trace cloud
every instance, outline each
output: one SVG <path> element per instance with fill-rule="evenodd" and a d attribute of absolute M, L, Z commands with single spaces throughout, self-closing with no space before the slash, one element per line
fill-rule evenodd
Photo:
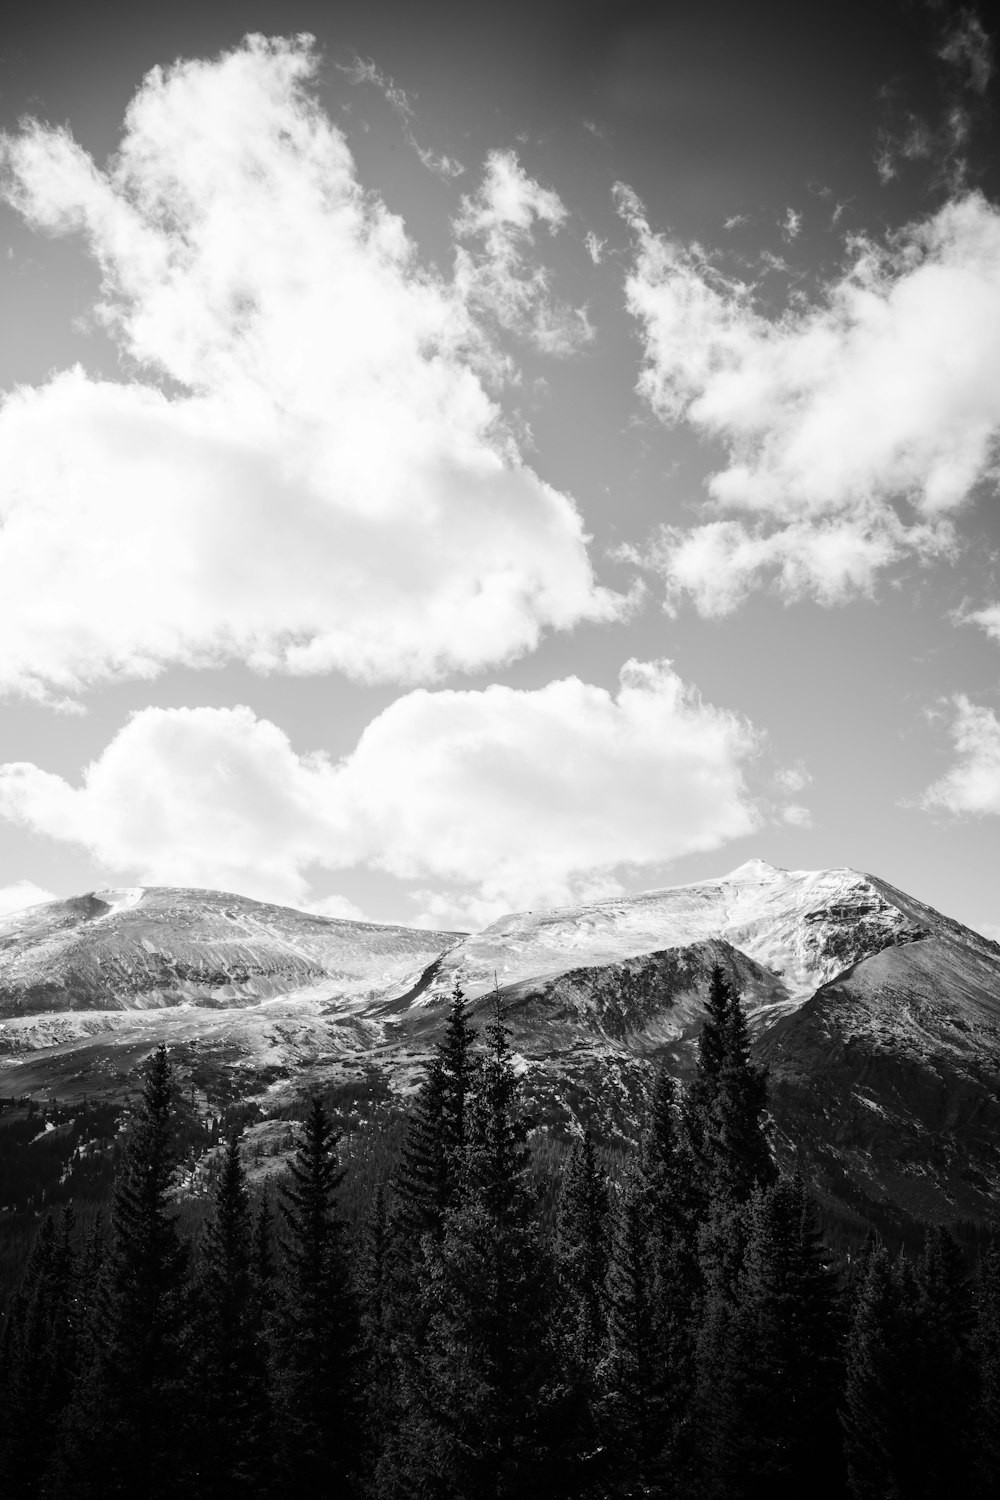
<path fill-rule="evenodd" d="M 525 173 L 513 151 L 493 151 L 488 156 L 482 183 L 475 194 L 465 196 L 454 226 L 457 236 L 476 243 L 477 249 L 459 248 L 456 259 L 455 282 L 470 305 L 494 317 L 501 328 L 522 337 L 547 354 L 569 355 L 592 339 L 593 332 L 585 310 L 571 307 L 552 296 L 549 273 L 534 261 L 535 231 L 542 225 L 553 235 L 563 227 L 569 215 L 557 193 L 540 185 Z"/>
<path fill-rule="evenodd" d="M 655 413 L 670 425 L 685 421 L 725 450 L 725 465 L 709 479 L 709 513 L 704 524 L 690 529 L 663 528 L 650 549 L 647 561 L 664 575 L 669 605 L 688 593 L 705 613 L 725 613 L 753 589 L 772 582 L 788 598 L 811 595 L 829 603 L 872 589 L 879 574 L 899 559 L 944 556 L 954 548 L 953 516 L 980 482 L 996 478 L 1000 398 L 1000 211 L 977 193 L 949 203 L 931 218 L 910 225 L 884 245 L 854 239 L 847 269 L 812 302 L 770 319 L 756 307 L 752 287 L 726 279 L 698 247 L 687 248 L 651 230 L 636 195 L 620 187 L 619 204 L 635 235 L 635 260 L 627 284 L 628 306 L 641 327 L 645 359 L 638 388 Z"/>
<path fill-rule="evenodd" d="M 53 893 L 38 886 L 33 882 L 23 879 L 0 888 L 0 916 L 42 903 L 57 899 Z"/>
<path fill-rule="evenodd" d="M 414 150 L 425 167 L 448 180 L 463 175 L 466 169 L 462 163 L 445 154 L 437 154 L 421 146 L 414 135 L 415 106 L 412 96 L 399 86 L 370 59 L 364 60 L 356 55 L 350 65 L 338 64 L 340 71 L 346 74 L 354 84 L 371 84 L 381 92 L 394 111 L 401 125 L 406 142 Z"/>
<path fill-rule="evenodd" d="M 1000 719 L 992 710 L 974 705 L 964 694 L 953 698 L 954 712 L 950 733 L 956 754 L 956 762 L 946 774 L 927 789 L 919 803 L 926 810 L 942 809 L 955 814 L 1000 814 Z"/>
<path fill-rule="evenodd" d="M 618 602 L 595 584 L 575 504 L 528 469 L 484 381 L 496 360 L 462 288 L 422 269 L 401 221 L 359 185 L 346 140 L 313 100 L 316 59 L 308 41 L 252 38 L 218 59 L 151 71 L 128 109 L 120 151 L 102 172 L 66 131 L 31 123 L 3 143 L 4 191 L 31 225 L 49 234 L 82 234 L 102 271 L 104 317 L 135 379 L 96 380 L 77 368 L 8 395 L 0 409 L 0 686 L 42 696 L 74 693 L 99 680 L 153 674 L 172 663 L 209 667 L 239 657 L 260 670 L 343 671 L 359 678 L 412 682 L 508 660 L 535 647 L 543 631 L 613 614 Z M 510 212 L 558 219 L 555 204 L 514 177 Z"/>
<path fill-rule="evenodd" d="M 939 100 L 930 115 L 915 113 L 900 101 L 898 86 L 888 85 L 882 92 L 887 119 L 879 132 L 875 158 L 876 171 L 883 186 L 899 177 L 905 163 L 928 162 L 932 168 L 931 183 L 957 194 L 966 188 L 970 174 L 970 150 L 977 127 L 991 120 L 987 94 L 994 70 L 992 42 L 975 11 L 964 6 L 944 14 L 934 50 Z"/>
<path fill-rule="evenodd" d="M 973 623 L 979 625 L 991 639 L 1000 642 L 1000 603 L 995 603 L 959 616 L 960 623 Z"/>
<path fill-rule="evenodd" d="M 946 30 L 939 56 L 955 69 L 962 84 L 980 96 L 985 95 L 994 71 L 992 43 L 979 18 L 972 9 L 962 8 Z"/>
<path fill-rule="evenodd" d="M 340 920 L 365 922 L 369 920 L 359 907 L 345 896 L 334 894 L 318 900 L 309 901 L 304 909 L 319 915 Z"/>
<path fill-rule="evenodd" d="M 593 230 L 588 230 L 585 236 L 585 246 L 588 254 L 593 264 L 597 265 L 601 263 L 604 257 L 603 253 L 607 243 L 605 239 L 599 238 Z"/>
<path fill-rule="evenodd" d="M 614 890 L 622 870 L 656 866 L 751 833 L 761 821 L 743 774 L 761 747 L 760 736 L 737 716 L 704 703 L 664 661 L 625 665 L 617 694 L 571 677 L 532 691 L 494 685 L 480 691 L 414 691 L 398 699 L 365 728 L 353 753 L 337 765 L 322 754 L 298 754 L 280 729 L 246 709 L 147 709 L 133 716 L 75 786 L 29 763 L 0 766 L 0 814 L 48 836 L 86 847 L 103 866 L 135 872 L 141 883 L 213 886 L 299 905 L 307 901 L 310 868 L 374 867 L 405 880 L 456 887 L 451 904 L 479 902 L 479 912 L 564 902 L 595 886 Z"/>
<path fill-rule="evenodd" d="M 781 223 L 781 230 L 783 238 L 789 242 L 797 238 L 801 232 L 802 224 L 802 213 L 789 206 L 786 210 L 784 218 Z"/>

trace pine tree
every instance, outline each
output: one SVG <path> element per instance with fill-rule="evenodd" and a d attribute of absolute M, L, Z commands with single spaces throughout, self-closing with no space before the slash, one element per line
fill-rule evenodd
<path fill-rule="evenodd" d="M 548 1458 L 544 1436 L 551 1357 L 545 1324 L 550 1286 L 527 1187 L 527 1129 L 500 1000 L 494 1020 L 486 1031 L 486 1051 L 468 1118 L 468 1142 L 458 1192 L 446 1216 L 439 1245 L 425 1239 L 426 1271 L 422 1288 L 428 1310 L 427 1337 L 407 1386 L 407 1493 L 428 1493 L 470 1500 L 498 1496 L 558 1495 L 561 1480 Z"/>
<path fill-rule="evenodd" d="M 445 1213 L 453 1192 L 454 1162 L 449 1152 L 447 1129 L 446 1078 L 440 1057 L 435 1055 L 430 1062 L 412 1105 L 399 1168 L 394 1184 L 395 1224 L 404 1246 L 402 1253 L 405 1271 L 415 1263 L 417 1243 L 425 1232 L 439 1238 Z"/>
<path fill-rule="evenodd" d="M 80 1338 L 75 1302 L 75 1258 L 72 1244 L 73 1214 L 69 1208 L 62 1213 L 58 1227 L 51 1215 L 43 1221 L 27 1266 L 22 1287 L 10 1310 L 4 1374 L 0 1395 L 3 1423 L 0 1427 L 0 1496 L 29 1500 L 45 1492 L 46 1468 L 76 1379 Z"/>
<path fill-rule="evenodd" d="M 578 1476 L 577 1492 L 583 1496 L 599 1483 L 605 1465 L 600 1430 L 600 1387 L 597 1368 L 603 1353 L 606 1330 L 606 1284 L 608 1257 L 609 1203 L 607 1176 L 600 1167 L 589 1130 L 574 1144 L 562 1172 L 557 1203 L 554 1255 L 557 1289 L 556 1317 L 560 1379 L 552 1442 Z"/>
<path fill-rule="evenodd" d="M 197 1493 L 206 1500 L 266 1494 L 270 1413 L 265 1350 L 261 1336 L 253 1273 L 253 1222 L 238 1136 L 234 1133 L 227 1143 L 213 1207 L 200 1247 L 198 1283 L 196 1290 L 197 1328 L 191 1373 L 195 1398 L 192 1404 L 192 1432 L 198 1448 Z"/>
<path fill-rule="evenodd" d="M 563 1172 L 557 1207 L 555 1250 L 556 1269 L 565 1310 L 566 1326 L 574 1360 L 582 1371 L 592 1368 L 603 1345 L 605 1329 L 605 1283 L 607 1274 L 609 1205 L 607 1178 L 599 1166 L 591 1135 L 588 1130 L 573 1146 Z"/>
<path fill-rule="evenodd" d="M 395 1285 L 391 1219 L 384 1184 L 378 1183 L 370 1210 L 363 1224 L 355 1255 L 355 1276 L 364 1359 L 365 1379 L 366 1468 L 377 1477 L 380 1460 L 401 1420 L 394 1342 L 393 1296 Z"/>
<path fill-rule="evenodd" d="M 767 1133 L 767 1072 L 751 1063 L 749 1035 L 743 1007 L 718 964 L 712 970 L 704 1024 L 700 1035 L 696 1076 L 686 1102 L 684 1118 L 688 1143 L 697 1166 L 704 1203 L 718 1197 L 745 1204 L 757 1187 L 766 1187 L 775 1181 L 776 1169 Z"/>
<path fill-rule="evenodd" d="M 979 1267 L 976 1303 L 975 1342 L 979 1371 L 979 1387 L 976 1416 L 978 1491 L 987 1500 L 1000 1486 L 1000 1251 L 992 1247 L 983 1257 Z"/>
<path fill-rule="evenodd" d="M 663 1395 L 661 1472 L 677 1476 L 686 1468 L 690 1443 L 690 1400 L 694 1385 L 698 1309 L 703 1289 L 698 1254 L 698 1223 L 703 1207 L 696 1187 L 694 1161 L 682 1128 L 677 1087 L 665 1066 L 661 1066 L 654 1077 L 648 1121 L 641 1142 L 640 1163 L 649 1221 L 650 1309 L 656 1360 L 660 1368 L 655 1383 Z"/>
<path fill-rule="evenodd" d="M 466 1000 L 459 984 L 455 986 L 444 1031 L 415 1100 L 394 1189 L 397 1228 L 407 1243 L 406 1257 L 412 1260 L 414 1243 L 426 1232 L 440 1238 L 445 1214 L 455 1196 L 467 1141 L 468 1109 L 476 1075 L 475 1043 Z"/>
<path fill-rule="evenodd" d="M 979 1393 L 972 1343 L 974 1314 L 971 1290 L 959 1247 L 946 1229 L 939 1227 L 927 1231 L 924 1249 L 916 1268 L 916 1323 L 918 1359 L 915 1462 L 919 1472 L 922 1496 L 929 1497 L 949 1492 L 967 1493 L 974 1483 L 975 1412 Z"/>
<path fill-rule="evenodd" d="M 607 1352 L 600 1371 L 604 1394 L 603 1424 L 605 1440 L 611 1452 L 613 1495 L 664 1495 L 663 1456 L 669 1433 L 670 1387 L 673 1374 L 666 1369 L 657 1326 L 650 1204 L 640 1171 L 634 1167 L 617 1195 L 607 1282 L 608 1322 Z"/>
<path fill-rule="evenodd" d="M 99 1495 L 102 1500 L 141 1494 L 155 1500 L 177 1493 L 184 1487 L 183 1450 L 177 1451 L 176 1435 L 185 1418 L 183 1367 L 188 1249 L 181 1239 L 170 1197 L 176 1163 L 174 1075 L 163 1045 L 144 1064 L 140 1093 L 127 1125 L 112 1202 L 111 1235 L 96 1309 L 93 1360 L 78 1388 L 67 1426 L 57 1489 L 75 1495 Z"/>
<path fill-rule="evenodd" d="M 839 1386 L 839 1336 L 836 1292 L 803 1183 L 798 1177 L 780 1179 L 771 1189 L 757 1191 L 748 1209 L 748 1241 L 717 1380 L 715 1459 L 709 1493 L 721 1500 L 791 1500 L 805 1492 L 832 1497 L 844 1494 L 836 1409 Z"/>
<path fill-rule="evenodd" d="M 277 1354 L 280 1373 L 278 1387 L 286 1485 L 292 1495 L 311 1488 L 347 1495 L 354 1489 L 358 1444 L 359 1334 L 357 1310 L 351 1289 L 345 1231 L 335 1199 L 342 1175 L 336 1156 L 337 1138 L 318 1099 L 313 1099 L 282 1189 L 284 1271 Z"/>
<path fill-rule="evenodd" d="M 894 1263 L 881 1245 L 871 1256 L 865 1280 L 858 1293 L 847 1341 L 844 1401 L 841 1418 L 844 1429 L 849 1491 L 854 1500 L 884 1500 L 887 1495 L 905 1500 L 919 1492 L 913 1457 L 917 1437 L 915 1411 L 917 1406 L 915 1372 L 919 1363 L 916 1320 L 916 1288 L 911 1268 L 903 1256 Z"/>

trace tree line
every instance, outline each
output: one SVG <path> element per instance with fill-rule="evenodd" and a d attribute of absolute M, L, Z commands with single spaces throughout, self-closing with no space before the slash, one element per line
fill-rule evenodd
<path fill-rule="evenodd" d="M 196 1497 L 277 1500 L 313 1493 L 356 1500 L 603 1499 L 640 1496 L 676 1500 L 787 1500 L 805 1493 L 834 1500 L 937 1500 L 946 1495 L 993 1496 L 1000 1482 L 1000 1263 L 989 1253 L 972 1276 L 947 1232 L 930 1231 L 920 1256 L 892 1255 L 875 1239 L 835 1274 L 801 1177 L 778 1173 L 768 1134 L 766 1074 L 751 1061 L 745 1012 L 720 969 L 713 971 L 693 1082 L 682 1092 L 664 1070 L 654 1078 L 644 1132 L 623 1175 L 612 1180 L 589 1134 L 582 1134 L 560 1169 L 554 1229 L 546 1229 L 529 1165 L 529 1124 L 501 1002 L 480 1038 L 459 989 L 413 1105 L 397 1171 L 374 1191 L 366 1221 L 352 1233 L 343 1217 L 337 1135 L 320 1101 L 313 1099 L 276 1197 L 250 1194 L 238 1132 L 229 1136 L 208 1219 L 193 1244 L 180 1232 L 175 1192 L 177 1097 L 171 1062 L 163 1047 L 150 1058 L 123 1139 L 107 1228 L 77 1234 L 71 1206 L 43 1221 L 21 1289 L 8 1311 L 0 1354 L 0 1495 L 15 1500 Z"/>

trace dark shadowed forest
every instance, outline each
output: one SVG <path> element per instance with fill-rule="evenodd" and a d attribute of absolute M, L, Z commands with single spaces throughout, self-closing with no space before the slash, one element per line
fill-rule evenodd
<path fill-rule="evenodd" d="M 682 1091 L 665 1071 L 653 1080 L 643 1134 L 626 1161 L 612 1160 L 584 1133 L 565 1154 L 535 1155 L 501 1004 L 482 1035 L 474 1033 L 461 991 L 405 1122 L 389 1180 L 372 1178 L 363 1213 L 346 1211 L 342 1141 L 329 1109 L 316 1097 L 296 1132 L 290 1164 L 272 1191 L 250 1190 L 237 1120 L 230 1118 L 207 1210 L 196 1229 L 182 1215 L 178 1193 L 191 1128 L 163 1047 L 144 1066 L 142 1089 L 102 1170 L 115 1172 L 108 1213 L 66 1202 L 42 1218 L 19 1288 L 8 1301 L 0 1351 L 0 1494 L 7 1500 L 343 1496 L 360 1500 L 653 1497 L 676 1500 L 786 1500 L 803 1495 L 871 1500 L 995 1496 L 1000 1485 L 1000 1261 L 991 1249 L 972 1262 L 945 1230 L 929 1230 L 920 1249 L 892 1251 L 873 1234 L 861 1249 L 832 1257 L 802 1178 L 778 1172 L 768 1135 L 767 1075 L 751 1061 L 743 1007 L 717 968 L 692 1083 Z"/>

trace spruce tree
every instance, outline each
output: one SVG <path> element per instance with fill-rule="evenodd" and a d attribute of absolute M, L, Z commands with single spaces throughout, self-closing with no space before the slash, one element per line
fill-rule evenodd
<path fill-rule="evenodd" d="M 600 1430 L 600 1384 L 597 1373 L 606 1337 L 606 1283 L 608 1259 L 609 1209 L 608 1183 L 588 1131 L 574 1144 L 562 1172 L 557 1203 L 554 1255 L 557 1285 L 556 1324 L 560 1372 L 558 1410 L 554 1409 L 552 1440 L 562 1454 L 564 1464 L 573 1466 L 578 1476 L 578 1492 L 582 1497 L 598 1484 L 605 1465 Z"/>
<path fill-rule="evenodd" d="M 884 1247 L 879 1246 L 870 1257 L 866 1277 L 858 1292 L 847 1341 L 844 1394 L 841 1418 L 844 1430 L 849 1494 L 856 1500 L 884 1500 L 887 1495 L 906 1500 L 919 1493 L 914 1454 L 918 1438 L 916 1427 L 919 1356 L 917 1340 L 916 1288 L 912 1270 L 904 1256 L 893 1263 Z"/>
<path fill-rule="evenodd" d="M 751 1062 L 749 1032 L 740 1000 L 718 964 L 712 968 L 705 1018 L 699 1040 L 696 1074 L 684 1110 L 685 1129 L 705 1205 L 717 1198 L 739 1203 L 747 1202 L 756 1188 L 769 1186 L 776 1179 L 776 1169 L 767 1133 L 767 1072 Z"/>
<path fill-rule="evenodd" d="M 607 1177 L 599 1166 L 591 1135 L 587 1130 L 572 1148 L 562 1174 L 556 1215 L 555 1262 L 565 1316 L 565 1325 L 574 1360 L 583 1372 L 592 1368 L 600 1354 L 605 1334 L 605 1283 L 607 1274 L 609 1203 Z"/>
<path fill-rule="evenodd" d="M 65 1434 L 58 1489 L 76 1496 L 131 1497 L 141 1494 L 155 1500 L 178 1493 L 184 1488 L 184 1449 L 178 1449 L 176 1435 L 185 1420 L 184 1375 L 187 1246 L 180 1237 L 170 1191 L 177 1162 L 175 1134 L 176 1102 L 173 1070 L 162 1044 L 143 1066 L 140 1093 L 127 1123 L 112 1202 L 110 1239 L 96 1309 L 91 1366 L 79 1383 Z"/>
<path fill-rule="evenodd" d="M 80 1332 L 76 1311 L 72 1208 L 62 1212 L 58 1226 L 51 1215 L 43 1221 L 27 1265 L 21 1290 L 13 1302 L 8 1319 L 4 1376 L 0 1390 L 0 1409 L 4 1415 L 0 1430 L 0 1496 L 29 1500 L 46 1493 L 46 1471 L 77 1374 Z"/>
<path fill-rule="evenodd" d="M 839 1337 L 836 1290 L 801 1178 L 782 1178 L 770 1189 L 757 1191 L 748 1208 L 748 1240 L 717 1379 L 719 1400 L 715 1403 L 714 1462 L 709 1493 L 721 1500 L 793 1500 L 804 1492 L 833 1498 L 843 1494 L 837 1409 L 839 1386 Z"/>
<path fill-rule="evenodd" d="M 471 1500 L 482 1497 L 556 1495 L 563 1480 L 547 1449 L 545 1434 L 552 1360 L 546 1324 L 551 1287 L 527 1187 L 527 1125 L 499 998 L 495 1018 L 486 1031 L 486 1049 L 469 1115 L 465 1161 L 456 1196 L 446 1215 L 439 1245 L 426 1240 L 427 1272 L 422 1285 L 428 1311 L 427 1338 L 407 1384 L 407 1493 L 426 1493 Z"/>
<path fill-rule="evenodd" d="M 974 1314 L 971 1287 L 958 1245 L 945 1228 L 937 1227 L 927 1230 L 923 1252 L 916 1267 L 917 1398 L 915 1458 L 922 1496 L 968 1492 L 974 1483 L 975 1425 L 978 1385 L 972 1341 Z"/>
<path fill-rule="evenodd" d="M 978 1492 L 986 1500 L 1000 1488 L 1000 1251 L 991 1247 L 981 1259 L 976 1294 L 975 1344 L 979 1371 L 979 1387 L 976 1407 L 977 1467 Z"/>
<path fill-rule="evenodd" d="M 384 1185 L 379 1182 L 358 1239 L 355 1257 L 355 1278 L 364 1356 L 366 1449 L 365 1467 L 369 1474 L 377 1475 L 381 1458 L 391 1444 L 391 1437 L 401 1421 L 394 1342 L 393 1296 L 395 1287 L 391 1218 Z M 377 1490 L 377 1480 L 369 1479 L 368 1488 Z"/>
<path fill-rule="evenodd" d="M 206 1500 L 226 1500 L 230 1497 L 262 1495 L 268 1491 L 267 1474 L 270 1447 L 269 1398 L 265 1350 L 261 1336 L 253 1274 L 253 1221 L 237 1133 L 228 1139 L 211 1215 L 201 1240 L 196 1294 L 197 1332 L 194 1342 L 191 1376 L 193 1385 L 192 1426 L 198 1457 L 197 1493 Z"/>
<path fill-rule="evenodd" d="M 278 1392 L 286 1489 L 296 1495 L 311 1489 L 347 1495 L 354 1490 L 358 1457 L 359 1328 L 356 1305 L 351 1288 L 345 1228 L 337 1207 L 337 1191 L 343 1174 L 337 1163 L 337 1137 L 318 1098 L 313 1098 L 281 1190 L 283 1281 L 277 1340 Z"/>
<path fill-rule="evenodd" d="M 607 1284 L 608 1324 L 607 1351 L 600 1371 L 603 1390 L 603 1435 L 610 1452 L 613 1495 L 664 1495 L 664 1451 L 669 1434 L 670 1390 L 672 1376 L 662 1356 L 655 1306 L 656 1295 L 649 1200 L 640 1171 L 634 1166 L 618 1193 L 615 1206 Z"/>
<path fill-rule="evenodd" d="M 464 994 L 456 982 L 443 1034 L 415 1099 L 394 1188 L 396 1226 L 407 1244 L 406 1259 L 414 1259 L 414 1245 L 425 1232 L 440 1238 L 444 1217 L 456 1194 L 467 1139 L 468 1111 L 476 1074 L 475 1039 Z"/>
<path fill-rule="evenodd" d="M 676 1476 L 685 1469 L 690 1441 L 690 1400 L 694 1385 L 697 1318 L 702 1290 L 698 1251 L 698 1226 L 703 1207 L 696 1185 L 694 1161 L 682 1126 L 677 1087 L 665 1066 L 661 1065 L 654 1077 L 649 1114 L 640 1149 L 640 1170 L 648 1209 L 650 1281 L 650 1311 L 658 1373 L 655 1384 L 663 1394 L 661 1470 Z"/>

